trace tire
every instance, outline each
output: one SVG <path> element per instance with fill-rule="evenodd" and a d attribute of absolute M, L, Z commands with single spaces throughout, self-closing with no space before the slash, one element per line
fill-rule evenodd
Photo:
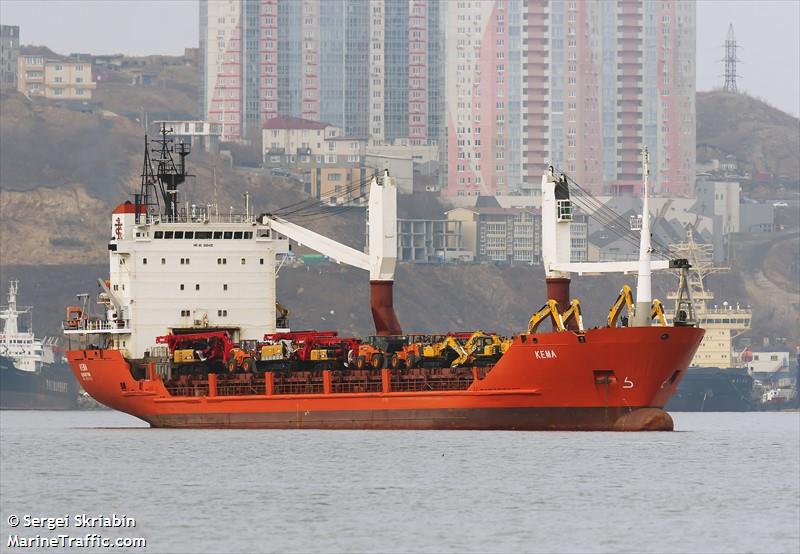
<path fill-rule="evenodd" d="M 371 364 L 372 368 L 377 369 L 382 369 L 384 364 L 384 356 L 379 353 L 374 353 L 371 358 Z"/>
<path fill-rule="evenodd" d="M 235 359 L 232 359 L 228 361 L 227 366 L 228 372 L 232 373 L 236 372 L 238 366 L 237 365 Z"/>
<path fill-rule="evenodd" d="M 356 359 L 355 363 L 355 367 L 360 370 L 366 369 L 367 365 L 367 361 L 365 356 L 361 355 L 359 355 Z"/>
<path fill-rule="evenodd" d="M 393 353 L 394 354 L 391 354 L 389 358 L 388 363 L 389 368 L 394 369 L 398 369 L 401 363 L 401 362 L 397 354 Z"/>
<path fill-rule="evenodd" d="M 243 359 L 242 364 L 241 366 L 243 371 L 249 373 L 253 371 L 255 367 L 255 364 L 253 358 L 249 357 L 247 357 Z"/>
<path fill-rule="evenodd" d="M 413 368 L 415 367 L 418 360 L 417 359 L 415 354 L 411 353 L 409 353 L 407 357 L 406 366 L 408 368 Z"/>

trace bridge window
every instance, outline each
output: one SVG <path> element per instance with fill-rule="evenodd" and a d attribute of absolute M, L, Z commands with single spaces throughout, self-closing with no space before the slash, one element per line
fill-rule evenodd
<path fill-rule="evenodd" d="M 224 239 L 232 239 L 233 237 L 233 232 L 229 231 L 225 231 L 227 232 L 224 232 Z"/>
<path fill-rule="evenodd" d="M 243 237 L 245 239 L 252 239 L 253 233 L 249 231 L 248 232 L 244 232 Z"/>
<path fill-rule="evenodd" d="M 222 239 L 223 233 L 220 231 L 216 231 L 214 232 L 213 233 L 213 238 L 216 239 Z"/>
<path fill-rule="evenodd" d="M 165 231 L 164 234 L 164 239 L 172 239 L 173 237 L 173 231 Z"/>
<path fill-rule="evenodd" d="M 236 239 L 241 239 L 243 238 L 243 234 L 240 230 L 239 232 L 234 232 L 234 234 L 233 238 Z"/>
<path fill-rule="evenodd" d="M 155 239 L 162 239 L 164 234 L 163 231 L 155 231 L 154 236 Z"/>
<path fill-rule="evenodd" d="M 190 231 L 188 231 L 184 233 L 184 238 L 187 239 L 192 239 L 194 235 L 194 232 Z"/>
<path fill-rule="evenodd" d="M 174 234 L 174 238 L 177 239 L 182 239 L 184 234 L 183 231 L 175 231 Z"/>

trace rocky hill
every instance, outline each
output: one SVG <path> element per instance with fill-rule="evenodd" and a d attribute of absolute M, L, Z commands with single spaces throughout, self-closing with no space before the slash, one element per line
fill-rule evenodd
<path fill-rule="evenodd" d="M 718 90 L 697 93 L 697 144 L 701 157 L 722 159 L 731 154 L 735 156 L 742 170 L 750 172 L 767 172 L 794 182 L 800 182 L 800 120 L 757 99 L 742 93 L 731 93 Z"/>

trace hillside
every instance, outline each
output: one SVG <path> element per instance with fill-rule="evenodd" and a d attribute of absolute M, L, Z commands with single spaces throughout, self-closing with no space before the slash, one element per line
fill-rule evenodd
<path fill-rule="evenodd" d="M 719 91 L 699 92 L 697 96 L 697 142 L 699 152 L 704 144 L 715 158 L 722 159 L 730 153 L 736 157 L 744 171 L 755 172 L 768 172 L 795 182 L 800 181 L 800 119 L 796 118 L 746 94 Z"/>

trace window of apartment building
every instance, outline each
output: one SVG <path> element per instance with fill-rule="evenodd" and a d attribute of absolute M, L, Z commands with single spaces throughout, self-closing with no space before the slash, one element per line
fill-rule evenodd
<path fill-rule="evenodd" d="M 54 80 L 54 82 L 58 83 L 62 83 L 63 82 L 63 78 L 61 77 L 55 77 Z"/>
<path fill-rule="evenodd" d="M 64 88 L 54 88 L 53 91 L 55 95 L 63 95 Z"/>
<path fill-rule="evenodd" d="M 63 66 L 61 65 L 55 65 L 54 68 L 55 71 L 61 71 L 63 70 Z"/>

